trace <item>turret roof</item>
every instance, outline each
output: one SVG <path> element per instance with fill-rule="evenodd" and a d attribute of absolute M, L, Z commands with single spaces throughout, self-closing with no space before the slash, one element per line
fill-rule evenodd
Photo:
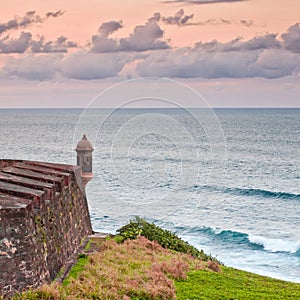
<path fill-rule="evenodd" d="M 92 146 L 91 142 L 87 139 L 86 135 L 84 134 L 81 140 L 79 141 L 75 150 L 78 151 L 92 151 L 95 149 Z"/>

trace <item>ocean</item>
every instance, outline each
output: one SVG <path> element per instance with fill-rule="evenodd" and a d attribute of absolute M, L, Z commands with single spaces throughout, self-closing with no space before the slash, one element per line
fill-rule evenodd
<path fill-rule="evenodd" d="M 171 230 L 195 246 L 216 257 L 226 265 L 256 273 L 300 283 L 300 109 L 217 109 L 213 110 L 199 109 L 118 109 L 114 110 L 94 109 L 88 112 L 78 109 L 1 109 L 0 114 L 1 147 L 0 158 L 24 159 L 72 164 L 76 164 L 75 147 L 84 132 L 94 146 L 93 160 L 94 176 L 86 188 L 92 224 L 95 231 L 114 233 L 121 226 L 137 215 L 164 228 Z"/>

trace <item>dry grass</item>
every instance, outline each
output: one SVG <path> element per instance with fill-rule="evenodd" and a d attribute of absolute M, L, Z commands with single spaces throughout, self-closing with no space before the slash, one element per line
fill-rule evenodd
<path fill-rule="evenodd" d="M 176 299 L 174 283 L 172 279 L 186 279 L 186 274 L 190 269 L 189 265 L 194 259 L 189 256 L 171 252 L 163 248 L 155 242 L 151 242 L 144 237 L 140 237 L 136 240 L 130 240 L 126 241 L 122 244 L 118 244 L 113 241 L 107 241 L 105 245 L 105 250 L 95 254 L 90 257 L 90 262 L 85 269 L 76 280 L 72 281 L 66 288 L 68 296 L 67 299 L 79 299 L 91 297 L 95 299 L 126 299 L 134 298 L 155 299 Z"/>
<path fill-rule="evenodd" d="M 68 300 L 75 299 L 121 299 L 125 300 L 134 299 L 176 299 L 174 280 L 186 280 L 188 271 L 198 269 L 207 269 L 207 263 L 194 258 L 190 255 L 167 250 L 154 241 L 152 242 L 142 236 L 134 240 L 128 240 L 121 244 L 117 244 L 114 240 L 105 241 L 101 251 L 90 255 L 87 263 L 75 279 L 72 277 L 67 285 L 59 286 L 55 284 L 48 286 L 41 287 L 38 291 L 27 293 L 19 299 L 64 299 Z"/>
<path fill-rule="evenodd" d="M 118 244 L 113 240 L 108 241 L 95 245 L 94 249 L 98 250 L 87 258 L 83 256 L 73 268 L 68 279 L 61 286 L 57 283 L 46 285 L 34 291 L 28 291 L 14 299 L 22 299 L 33 300 L 42 299 L 46 300 L 97 299 L 110 299 L 131 300 L 156 299 L 212 299 L 300 299 L 300 284 L 291 283 L 277 280 L 222 266 L 215 261 L 202 261 L 187 254 L 180 253 L 164 249 L 156 242 L 151 242 L 143 237 L 139 237 L 135 240 L 127 240 L 122 244 Z"/>

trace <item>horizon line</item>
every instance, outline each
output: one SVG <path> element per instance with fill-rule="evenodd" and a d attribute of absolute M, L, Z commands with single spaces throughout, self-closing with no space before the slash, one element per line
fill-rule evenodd
<path fill-rule="evenodd" d="M 126 108 L 120 107 L 122 108 L 116 107 L 94 107 L 89 109 L 121 109 L 125 110 L 130 109 L 185 109 L 183 108 L 192 109 L 300 109 L 300 106 L 285 106 L 287 107 L 281 106 L 273 106 L 275 107 L 269 106 L 244 106 L 246 107 L 240 106 L 231 106 L 225 107 L 220 106 L 216 107 L 124 107 Z M 25 110 L 30 109 L 35 110 L 50 109 L 48 110 L 55 109 L 76 109 L 81 110 L 90 108 L 88 107 L 0 107 L 0 110 Z"/>

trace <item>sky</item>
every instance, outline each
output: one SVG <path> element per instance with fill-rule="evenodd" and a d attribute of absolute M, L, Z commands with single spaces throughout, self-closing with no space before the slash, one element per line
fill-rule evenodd
<path fill-rule="evenodd" d="M 125 0 L 81 0 L 75 1 L 5 0 L 0 16 L 0 108 L 86 107 L 95 96 L 121 82 L 142 77 L 168 78 L 184 84 L 200 93 L 211 107 L 300 107 L 300 2 L 296 0 Z M 185 98 L 180 105 L 185 106 Z M 190 105 L 197 107 L 196 101 Z"/>

